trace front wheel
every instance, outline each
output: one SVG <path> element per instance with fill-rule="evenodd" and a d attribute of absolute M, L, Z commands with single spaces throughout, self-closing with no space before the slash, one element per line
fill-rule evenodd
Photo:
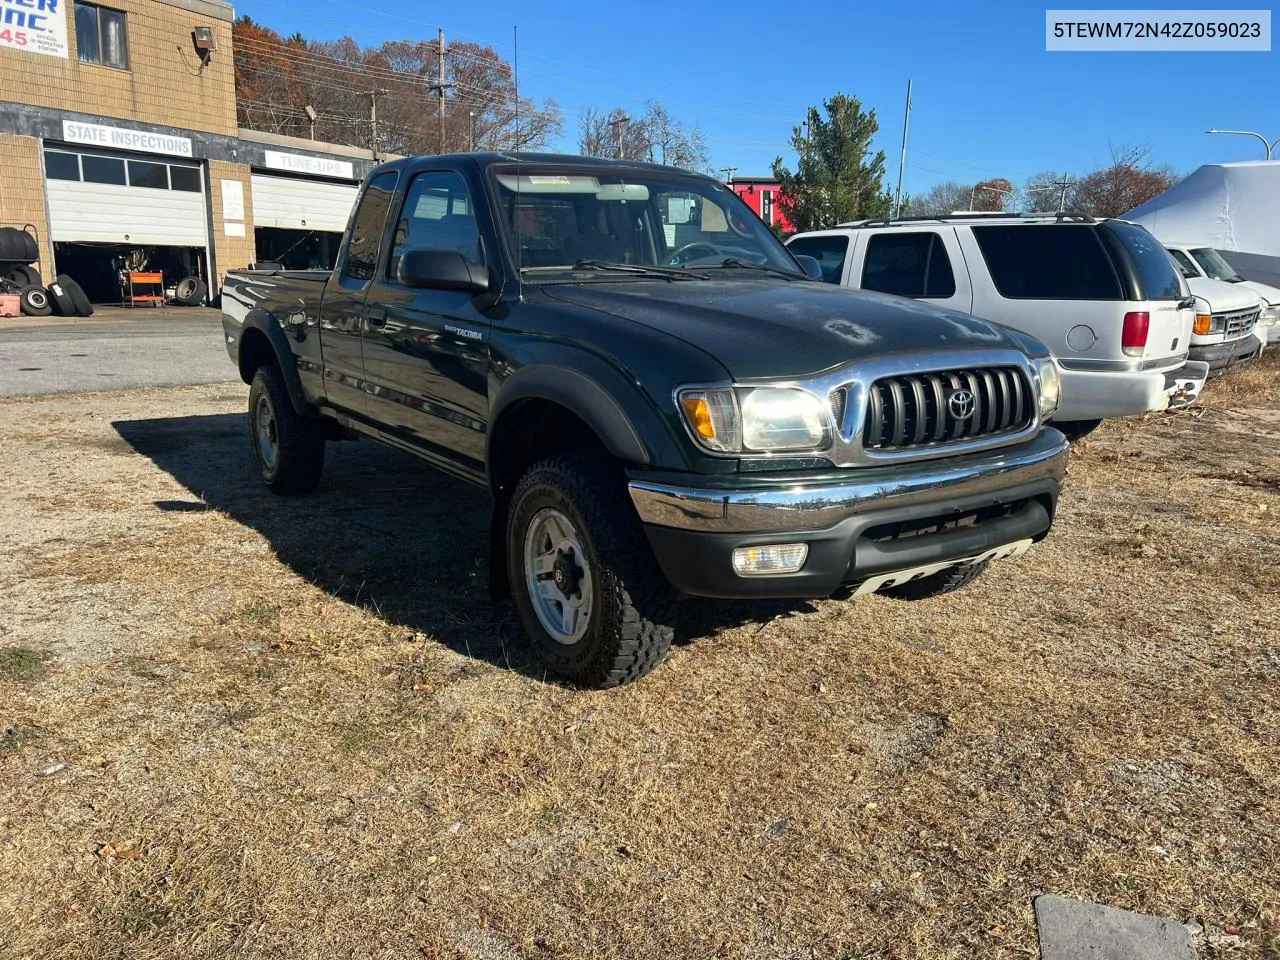
<path fill-rule="evenodd" d="M 325 441 L 321 423 L 318 419 L 298 414 L 294 409 L 279 369 L 273 365 L 258 367 L 252 382 L 249 400 L 250 440 L 253 454 L 263 480 L 273 492 L 287 495 L 313 492 L 319 484 L 324 462 Z"/>
<path fill-rule="evenodd" d="M 511 500 L 506 542 L 508 571 L 517 611 L 539 661 L 559 677 L 583 687 L 608 688 L 635 681 L 655 668 L 666 655 L 674 635 L 676 594 L 659 569 L 628 500 L 622 476 L 613 463 L 601 455 L 561 455 L 537 463 L 520 481 Z"/>

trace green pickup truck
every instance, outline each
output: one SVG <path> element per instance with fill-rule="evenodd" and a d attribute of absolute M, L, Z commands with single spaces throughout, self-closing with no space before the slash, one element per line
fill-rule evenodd
<path fill-rule="evenodd" d="M 915 600 L 970 583 L 995 560 L 1018 555 L 1049 533 L 1069 452 L 1063 436 L 1045 424 L 1060 402 L 1056 362 L 1038 339 L 972 316 L 893 296 L 843 290 L 817 281 L 817 263 L 791 254 L 733 193 L 715 179 L 656 165 L 566 156 L 477 153 L 397 160 L 374 169 L 362 187 L 334 271 L 245 270 L 229 274 L 222 293 L 227 350 L 250 390 L 249 435 L 261 478 L 279 494 L 308 493 L 318 488 L 327 442 L 367 436 L 413 454 L 491 493 L 490 582 L 494 596 L 511 596 L 535 652 L 551 673 L 582 686 L 609 687 L 637 679 L 661 662 L 673 639 L 681 594 L 731 598 L 856 596 L 877 591 Z"/>

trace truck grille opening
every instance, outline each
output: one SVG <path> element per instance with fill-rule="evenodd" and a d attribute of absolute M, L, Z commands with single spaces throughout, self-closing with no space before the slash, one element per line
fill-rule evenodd
<path fill-rule="evenodd" d="M 1251 333 L 1258 321 L 1260 310 L 1251 308 L 1244 310 L 1213 314 L 1215 328 L 1219 326 L 1224 330 L 1227 339 L 1231 339 Z"/>
<path fill-rule="evenodd" d="M 864 535 L 866 539 L 881 543 L 893 543 L 921 536 L 926 536 L 980 525 L 1019 513 L 1027 505 L 1028 499 L 1020 499 L 1009 503 L 997 504 L 971 511 L 883 524 L 869 528 Z"/>
<path fill-rule="evenodd" d="M 941 445 L 957 441 L 1016 433 L 1029 427 L 1034 420 L 1036 401 L 1029 381 L 1021 368 L 1009 366 L 979 368 L 888 377 L 876 381 L 870 388 L 863 437 L 864 449 L 885 451 Z"/>

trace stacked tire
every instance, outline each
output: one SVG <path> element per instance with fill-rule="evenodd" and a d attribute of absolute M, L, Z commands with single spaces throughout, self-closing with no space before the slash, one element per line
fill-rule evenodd
<path fill-rule="evenodd" d="M 60 315 L 86 317 L 93 314 L 93 307 L 79 284 L 65 274 L 59 274 L 55 281 L 46 287 L 42 276 L 34 265 L 39 259 L 39 250 L 35 238 L 25 231 L 8 227 L 0 227 L 0 280 L 6 281 L 5 287 L 19 294 L 22 314 L 29 316 L 43 317 L 56 313 Z"/>

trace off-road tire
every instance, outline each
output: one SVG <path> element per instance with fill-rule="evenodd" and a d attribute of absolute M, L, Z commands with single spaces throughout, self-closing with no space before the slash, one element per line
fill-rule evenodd
<path fill-rule="evenodd" d="M 65 274 L 60 274 L 56 280 L 64 289 L 72 301 L 76 315 L 82 317 L 92 316 L 94 312 L 94 307 L 81 286 L 73 279 Z"/>
<path fill-rule="evenodd" d="M 884 595 L 903 600 L 915 601 L 950 593 L 965 587 L 980 577 L 987 569 L 990 564 L 988 560 L 980 563 L 954 567 L 881 591 Z"/>
<path fill-rule="evenodd" d="M 319 484 L 323 469 L 325 450 L 323 423 L 317 418 L 298 414 L 294 409 L 279 368 L 272 363 L 258 368 L 252 381 L 249 399 L 249 424 L 251 449 L 262 479 L 273 492 L 283 495 L 297 495 L 313 492 Z M 260 445 L 256 416 L 260 402 L 264 397 L 269 403 L 276 427 L 276 442 L 277 456 L 273 466 L 264 459 Z"/>
<path fill-rule="evenodd" d="M 60 276 L 56 281 L 50 284 L 47 289 L 57 314 L 65 317 L 78 315 L 74 301 L 63 283 Z"/>
<path fill-rule="evenodd" d="M 539 461 L 521 478 L 511 499 L 506 539 L 508 574 L 516 609 L 537 658 L 551 673 L 580 687 L 603 689 L 630 683 L 649 673 L 663 660 L 673 642 L 677 595 L 658 567 L 626 493 L 625 478 L 615 462 L 600 454 L 565 454 Z M 565 515 L 579 532 L 593 579 L 593 602 L 586 634 L 572 646 L 556 642 L 543 627 L 532 605 L 524 568 L 524 537 L 537 512 L 551 506 Z"/>
<path fill-rule="evenodd" d="M 1066 421 L 1061 422 L 1053 421 L 1049 425 L 1060 431 L 1071 442 L 1077 442 L 1093 432 L 1101 425 L 1102 419 Z"/>
<path fill-rule="evenodd" d="M 20 293 L 21 300 L 20 307 L 23 315 L 41 317 L 48 316 L 53 313 L 53 301 L 49 293 L 43 286 L 29 285 L 21 288 Z"/>

